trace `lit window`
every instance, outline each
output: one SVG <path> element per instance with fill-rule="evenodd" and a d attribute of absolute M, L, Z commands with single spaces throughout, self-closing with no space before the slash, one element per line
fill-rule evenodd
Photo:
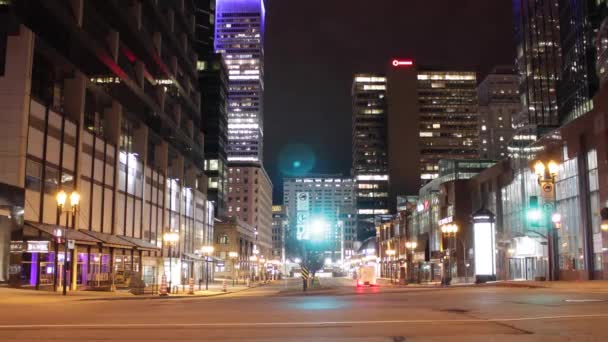
<path fill-rule="evenodd" d="M 482 125 L 481 128 L 482 131 L 486 131 L 487 129 L 486 125 Z"/>
<path fill-rule="evenodd" d="M 206 61 L 197 61 L 197 66 L 196 64 L 197 71 L 201 71 L 206 70 L 207 65 Z"/>
<path fill-rule="evenodd" d="M 434 129 L 438 129 L 442 127 L 441 126 L 440 124 L 433 124 L 432 128 Z"/>

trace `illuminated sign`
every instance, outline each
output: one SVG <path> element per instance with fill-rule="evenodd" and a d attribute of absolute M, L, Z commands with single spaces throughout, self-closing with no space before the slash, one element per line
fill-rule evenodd
<path fill-rule="evenodd" d="M 454 222 L 453 221 L 453 216 L 450 216 L 439 220 L 438 223 L 441 226 L 446 224 Z"/>
<path fill-rule="evenodd" d="M 475 275 L 490 276 L 495 275 L 496 264 L 495 255 L 494 224 L 490 222 L 474 222 L 474 239 L 475 271 Z"/>
<path fill-rule="evenodd" d="M 306 231 L 306 226 L 309 220 L 310 212 L 310 194 L 306 192 L 299 192 L 296 196 L 296 223 L 297 227 L 296 236 L 298 240 L 306 239 L 307 232 Z"/>
<path fill-rule="evenodd" d="M 26 251 L 32 253 L 47 253 L 49 252 L 49 248 L 50 242 L 48 241 L 28 241 L 27 243 L 27 247 Z"/>
<path fill-rule="evenodd" d="M 24 245 L 23 241 L 10 241 L 10 252 L 13 253 L 19 253 L 23 252 L 24 246 L 22 245 Z"/>
<path fill-rule="evenodd" d="M 414 64 L 412 60 L 405 60 L 395 59 L 392 61 L 392 65 L 395 67 L 412 66 Z"/>

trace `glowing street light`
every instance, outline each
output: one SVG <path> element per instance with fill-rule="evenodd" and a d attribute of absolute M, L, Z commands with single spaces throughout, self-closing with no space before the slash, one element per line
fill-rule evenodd
<path fill-rule="evenodd" d="M 172 286 L 172 247 L 175 246 L 179 239 L 179 234 L 176 232 L 168 231 L 170 232 L 165 232 L 163 235 L 163 241 L 168 245 L 169 263 L 170 272 L 169 277 L 169 292 L 171 292 Z"/>
<path fill-rule="evenodd" d="M 201 251 L 205 257 L 206 272 L 205 279 L 206 290 L 208 290 L 209 270 L 209 257 L 214 251 L 214 247 L 209 245 L 201 247 Z"/>
<path fill-rule="evenodd" d="M 72 219 L 72 224 L 75 225 L 76 213 L 78 210 L 80 199 L 80 194 L 76 191 L 74 191 L 69 195 L 63 190 L 61 190 L 56 194 L 57 212 L 57 220 L 60 221 L 62 213 L 66 211 L 66 225 L 63 230 L 64 253 L 63 274 L 63 296 L 67 295 L 67 276 L 68 254 L 68 249 L 67 230 L 69 223 L 69 215 L 67 213 L 71 213 Z M 59 262 L 58 255 L 59 234 L 57 234 L 57 241 L 55 245 L 55 275 L 54 279 L 55 291 L 57 290 L 58 266 Z M 70 200 L 70 204 L 69 209 L 65 210 L 68 198 L 68 196 Z"/>

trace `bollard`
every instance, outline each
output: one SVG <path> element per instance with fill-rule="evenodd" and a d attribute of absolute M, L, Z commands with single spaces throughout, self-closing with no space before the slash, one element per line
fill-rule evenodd
<path fill-rule="evenodd" d="M 166 276 L 167 275 L 163 274 L 161 282 L 160 295 L 161 296 L 168 296 L 167 289 L 167 281 Z"/>
<path fill-rule="evenodd" d="M 188 294 L 190 295 L 194 295 L 194 280 L 195 279 L 191 278 L 189 280 L 189 290 Z"/>
<path fill-rule="evenodd" d="M 246 278 L 246 286 L 249 287 L 250 287 L 250 279 L 248 278 Z"/>
<path fill-rule="evenodd" d="M 223 292 L 227 292 L 227 286 L 226 279 L 224 279 L 223 282 L 222 286 L 222 290 Z"/>

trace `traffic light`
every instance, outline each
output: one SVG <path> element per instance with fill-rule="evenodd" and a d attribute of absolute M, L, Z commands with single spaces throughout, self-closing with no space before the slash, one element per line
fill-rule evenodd
<path fill-rule="evenodd" d="M 527 213 L 527 217 L 528 221 L 531 225 L 532 226 L 538 226 L 542 218 L 542 213 L 539 207 L 538 198 L 538 196 L 530 196 L 529 199 L 529 205 Z"/>

